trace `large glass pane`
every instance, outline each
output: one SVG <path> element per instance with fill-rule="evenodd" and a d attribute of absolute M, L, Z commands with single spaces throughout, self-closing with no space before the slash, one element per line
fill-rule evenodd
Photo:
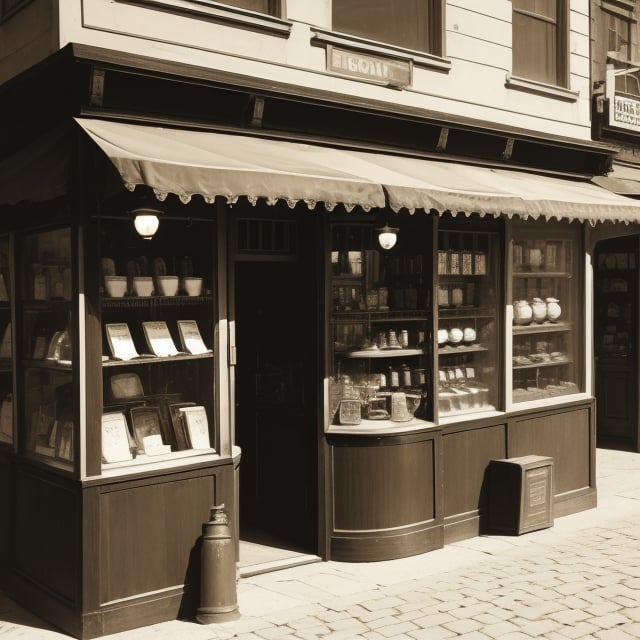
<path fill-rule="evenodd" d="M 513 328 L 512 364 L 513 378 L 512 400 L 516 403 L 566 395 L 582 391 L 582 377 L 583 365 L 577 341 L 581 333 L 581 326 L 578 298 L 581 287 L 577 261 L 580 250 L 577 233 L 579 229 L 567 224 L 544 223 L 514 224 L 512 251 L 513 280 L 512 284 Z"/>
<path fill-rule="evenodd" d="M 101 305 L 103 369 L 102 459 L 104 472 L 120 468 L 215 454 L 216 440 L 214 403 L 214 360 L 213 347 L 215 284 L 213 265 L 213 220 L 162 219 L 157 232 L 150 240 L 141 238 L 124 215 L 122 220 L 101 220 Z"/>
<path fill-rule="evenodd" d="M 554 84 L 558 83 L 557 36 L 557 27 L 555 23 L 525 13 L 513 12 L 513 71 L 514 75 L 532 80 Z"/>
<path fill-rule="evenodd" d="M 492 232 L 483 233 L 468 231 L 440 230 L 438 236 L 438 273 L 437 298 L 439 319 L 437 333 L 438 355 L 438 407 L 440 417 L 496 409 L 498 405 L 499 389 L 497 338 L 497 318 L 499 258 L 498 235 Z"/>
<path fill-rule="evenodd" d="M 334 30 L 419 51 L 430 52 L 429 31 L 429 20 L 435 20 L 435 16 L 429 14 L 430 1 L 426 0 L 396 0 L 392 2 L 385 0 L 332 0 L 332 26 Z"/>
<path fill-rule="evenodd" d="M 329 386 L 330 423 L 334 425 L 371 426 L 392 425 L 427 417 L 431 374 L 427 339 L 430 314 L 428 310 L 431 274 L 429 266 L 431 242 L 427 220 L 423 218 L 423 233 L 413 233 L 401 224 L 398 242 L 393 249 L 385 251 L 379 246 L 373 223 L 336 222 L 332 227 L 330 284 L 332 357 Z"/>
<path fill-rule="evenodd" d="M 24 389 L 23 415 L 24 435 L 21 445 L 22 451 L 39 456 L 54 465 L 72 468 L 74 459 L 74 397 L 72 381 L 72 307 L 71 232 L 69 227 L 25 235 L 21 244 L 21 286 L 22 316 L 19 329 L 21 354 L 23 359 Z"/>

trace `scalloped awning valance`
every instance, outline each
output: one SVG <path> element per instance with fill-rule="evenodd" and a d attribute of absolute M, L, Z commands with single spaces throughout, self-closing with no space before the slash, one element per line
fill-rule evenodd
<path fill-rule="evenodd" d="M 618 194 L 587 181 L 445 161 L 361 151 L 250 136 L 169 128 L 84 118 L 75 121 L 111 160 L 128 189 L 144 184 L 153 189 L 160 201 L 171 193 L 186 203 L 196 193 L 211 203 L 219 195 L 231 203 L 243 196 L 253 203 L 262 198 L 271 204 L 283 199 L 292 207 L 302 200 L 311 208 L 321 201 L 330 211 L 338 202 L 350 210 L 358 205 L 366 210 L 387 206 L 396 212 L 402 209 L 431 211 L 527 218 L 551 218 L 599 222 L 640 222 L 640 202 Z M 0 203 L 39 199 L 28 189 L 35 184 L 27 176 L 33 168 L 35 156 L 29 155 L 23 163 L 0 162 Z M 5 177 L 22 174 L 20 189 Z M 53 174 L 59 186 L 59 165 Z M 2 165 L 12 170 L 3 173 Z"/>
<path fill-rule="evenodd" d="M 322 201 L 330 210 L 339 202 L 349 210 L 358 204 L 366 210 L 387 205 L 396 212 L 402 209 L 459 213 L 528 218 L 547 218 L 587 220 L 591 222 L 640 222 L 640 203 L 585 181 L 443 161 L 335 148 L 248 136 L 164 128 L 78 118 L 78 123 L 109 157 L 118 170 L 126 186 L 130 188 L 143 184 L 152 188 L 160 199 L 173 192 L 186 203 L 196 193 L 210 201 L 221 195 L 231 202 L 244 195 L 253 203 L 262 197 L 270 203 L 285 199 L 291 206 L 303 200 L 311 207 Z"/>

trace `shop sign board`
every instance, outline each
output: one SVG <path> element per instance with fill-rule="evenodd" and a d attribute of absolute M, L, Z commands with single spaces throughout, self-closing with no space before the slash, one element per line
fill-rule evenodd
<path fill-rule="evenodd" d="M 404 60 L 352 51 L 329 45 L 327 49 L 327 70 L 334 73 L 376 83 L 399 88 L 409 86 L 412 81 L 412 64 L 410 60 Z"/>
<path fill-rule="evenodd" d="M 614 127 L 621 128 L 640 133 L 640 97 L 616 91 L 616 76 L 622 74 L 629 74 L 634 75 L 637 70 L 626 70 L 622 71 L 609 68 L 607 71 L 607 78 L 606 85 L 609 104 L 608 122 L 609 126 Z"/>

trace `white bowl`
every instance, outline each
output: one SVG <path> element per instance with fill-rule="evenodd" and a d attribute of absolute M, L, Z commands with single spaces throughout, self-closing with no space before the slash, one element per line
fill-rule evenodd
<path fill-rule="evenodd" d="M 146 297 L 153 295 L 153 281 L 152 277 L 148 276 L 137 276 L 133 278 L 133 290 L 137 296 Z"/>
<path fill-rule="evenodd" d="M 203 277 L 188 277 L 183 278 L 183 286 L 188 296 L 198 296 L 202 294 Z"/>
<path fill-rule="evenodd" d="M 166 296 L 174 296 L 177 294 L 179 283 L 179 279 L 177 276 L 165 275 L 161 275 L 157 277 L 158 285 L 159 290 L 161 295 Z"/>
<path fill-rule="evenodd" d="M 108 275 L 104 277 L 106 290 L 109 296 L 116 298 L 124 297 L 127 289 L 127 277 L 125 276 Z"/>

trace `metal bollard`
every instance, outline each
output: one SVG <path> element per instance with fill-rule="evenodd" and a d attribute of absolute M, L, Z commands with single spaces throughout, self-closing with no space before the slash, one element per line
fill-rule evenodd
<path fill-rule="evenodd" d="M 199 623 L 204 624 L 234 620 L 240 617 L 237 600 L 236 583 L 236 571 L 235 550 L 229 526 L 228 516 L 223 505 L 211 507 L 211 520 L 203 525 L 201 560 L 201 575 L 200 606 L 197 610 L 196 619 Z"/>

